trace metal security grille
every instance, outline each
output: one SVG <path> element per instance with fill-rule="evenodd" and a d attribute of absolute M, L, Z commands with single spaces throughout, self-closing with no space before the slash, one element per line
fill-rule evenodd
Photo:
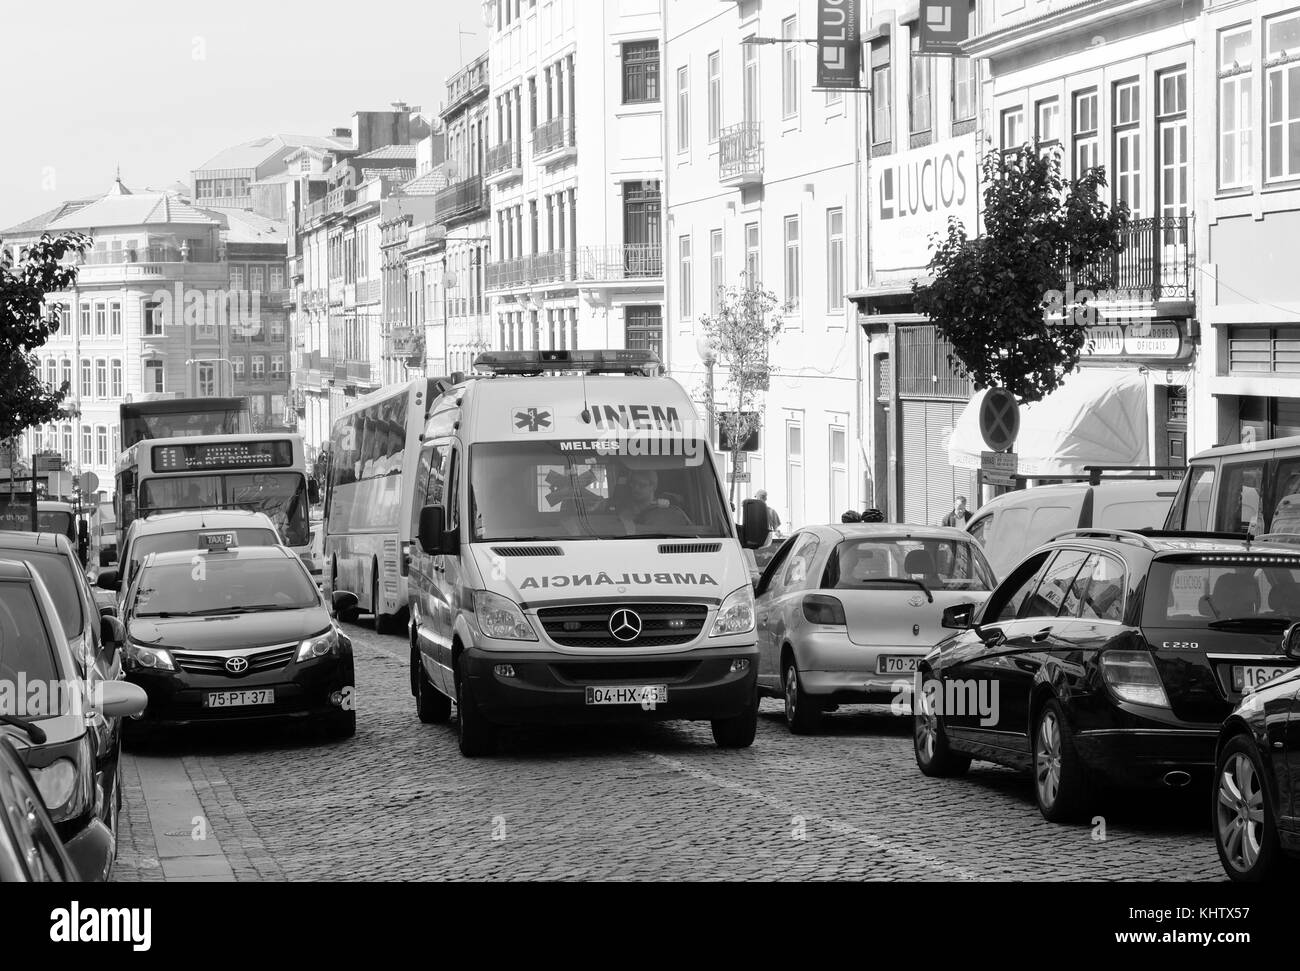
<path fill-rule="evenodd" d="M 1237 373 L 1300 373 L 1300 332 L 1259 328 L 1235 328 L 1229 334 L 1229 371 Z"/>
<path fill-rule="evenodd" d="M 952 353 L 952 345 L 938 336 L 936 327 L 930 325 L 899 326 L 897 333 L 898 349 L 898 393 L 900 397 L 969 398 L 973 393 L 971 382 L 949 358 Z"/>

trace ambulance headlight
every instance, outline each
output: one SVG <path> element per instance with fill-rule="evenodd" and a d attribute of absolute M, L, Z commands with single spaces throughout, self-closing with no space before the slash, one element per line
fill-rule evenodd
<path fill-rule="evenodd" d="M 509 599 L 491 592 L 479 590 L 474 593 L 474 605 L 476 617 L 480 627 L 486 636 L 499 639 L 534 641 L 538 639 L 535 631 L 517 604 Z"/>
<path fill-rule="evenodd" d="M 732 592 L 723 602 L 716 617 L 710 636 L 719 636 L 731 634 L 742 634 L 753 630 L 755 626 L 753 592 L 751 585 L 746 585 Z"/>

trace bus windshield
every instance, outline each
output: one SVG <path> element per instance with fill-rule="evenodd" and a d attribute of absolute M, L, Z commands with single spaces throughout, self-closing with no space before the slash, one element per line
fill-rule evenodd
<path fill-rule="evenodd" d="M 305 477 L 298 472 L 209 474 L 148 479 L 143 483 L 137 516 L 145 516 L 162 512 L 218 508 L 238 508 L 264 513 L 272 519 L 288 547 L 306 545 L 309 537 L 309 509 Z"/>
<path fill-rule="evenodd" d="M 506 541 L 551 538 L 588 539 L 652 537 L 671 538 L 720 538 L 730 535 L 729 522 L 712 465 L 699 457 L 705 454 L 704 443 L 690 442 L 675 455 L 615 455 L 592 449 L 571 446 L 590 444 L 559 441 L 473 445 L 470 454 L 470 511 L 476 540 Z"/>
<path fill-rule="evenodd" d="M 180 399 L 122 404 L 119 410 L 122 449 L 127 449 L 141 440 L 161 438 L 235 434 L 245 434 L 251 431 L 249 400 L 245 398 L 214 398 L 210 399 Z"/>

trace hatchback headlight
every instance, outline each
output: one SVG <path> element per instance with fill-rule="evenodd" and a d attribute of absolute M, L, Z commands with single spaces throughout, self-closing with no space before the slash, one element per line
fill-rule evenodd
<path fill-rule="evenodd" d="M 534 641 L 538 639 L 535 631 L 517 604 L 508 598 L 486 591 L 479 590 L 474 593 L 474 608 L 478 623 L 486 636 L 501 639 Z"/>
<path fill-rule="evenodd" d="M 1104 679 L 1118 698 L 1133 703 L 1166 708 L 1170 705 L 1157 669 L 1149 653 L 1144 651 L 1106 651 L 1101 654 L 1101 669 Z"/>
<path fill-rule="evenodd" d="M 175 666 L 169 651 L 129 641 L 122 650 L 126 660 L 143 669 L 174 671 Z"/>
<path fill-rule="evenodd" d="M 331 629 L 321 634 L 304 640 L 300 642 L 297 654 L 297 661 L 301 662 L 321 657 L 336 651 L 337 645 L 337 636 L 335 630 Z"/>
<path fill-rule="evenodd" d="M 754 629 L 755 617 L 753 591 L 749 584 L 735 590 L 724 599 L 709 635 L 716 636 L 746 633 Z"/>

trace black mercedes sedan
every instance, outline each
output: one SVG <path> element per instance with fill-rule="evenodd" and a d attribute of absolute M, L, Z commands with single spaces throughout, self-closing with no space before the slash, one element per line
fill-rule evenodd
<path fill-rule="evenodd" d="M 162 727 L 204 722 L 218 723 L 311 720 L 333 738 L 351 737 L 356 727 L 352 643 L 335 621 L 335 613 L 356 603 L 353 594 L 335 591 L 331 610 L 299 556 L 284 546 L 237 547 L 233 531 L 198 534 L 198 550 L 149 554 L 136 574 L 123 601 L 127 638 L 123 653 L 126 679 L 145 688 L 150 702 L 144 718 L 128 727 L 132 736 Z"/>
<path fill-rule="evenodd" d="M 1283 633 L 1300 618 L 1300 551 L 1295 546 L 1251 541 L 1243 535 L 1093 530 L 1062 533 L 1021 562 L 978 609 L 966 604 L 947 608 L 944 623 L 960 631 L 936 646 L 920 665 L 913 704 L 915 756 L 921 772 L 933 776 L 960 774 L 977 758 L 1031 771 L 1039 810 L 1050 822 L 1089 818 L 1100 787 L 1209 785 L 1222 722 L 1247 692 L 1293 670 L 1298 661 L 1283 650 Z"/>
<path fill-rule="evenodd" d="M 1300 857 L 1300 705 L 1300 667 L 1247 693 L 1223 724 L 1218 737 L 1212 805 L 1213 830 L 1220 859 L 1227 876 L 1238 882 L 1259 882 L 1283 875 L 1289 862 Z M 1284 653 L 1293 661 L 1300 662 L 1300 624 L 1289 627 L 1282 639 Z"/>

